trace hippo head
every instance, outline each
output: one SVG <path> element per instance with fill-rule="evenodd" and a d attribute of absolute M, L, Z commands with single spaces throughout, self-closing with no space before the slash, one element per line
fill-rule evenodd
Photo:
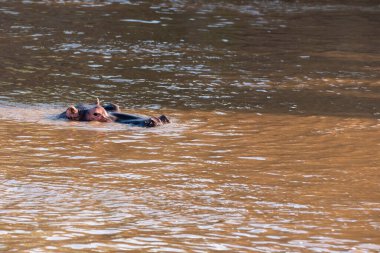
<path fill-rule="evenodd" d="M 108 114 L 104 107 L 101 106 L 99 101 L 97 98 L 97 102 L 95 106 L 90 108 L 85 108 L 87 109 L 81 108 L 77 109 L 75 106 L 71 106 L 65 111 L 65 115 L 69 120 L 88 121 L 110 122 L 114 121 L 113 120 L 113 117 Z"/>
<path fill-rule="evenodd" d="M 86 111 L 84 115 L 84 120 L 87 121 L 93 121 L 106 122 L 110 122 L 112 121 L 111 117 L 103 107 L 99 105 L 87 110 Z"/>

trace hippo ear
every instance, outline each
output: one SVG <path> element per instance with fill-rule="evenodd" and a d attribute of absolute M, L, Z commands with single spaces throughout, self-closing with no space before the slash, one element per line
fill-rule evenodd
<path fill-rule="evenodd" d="M 70 106 L 66 111 L 66 117 L 69 119 L 77 119 L 79 117 L 79 113 L 78 109 L 74 106 Z"/>
<path fill-rule="evenodd" d="M 97 99 L 96 106 L 100 106 L 100 101 L 98 97 Z"/>

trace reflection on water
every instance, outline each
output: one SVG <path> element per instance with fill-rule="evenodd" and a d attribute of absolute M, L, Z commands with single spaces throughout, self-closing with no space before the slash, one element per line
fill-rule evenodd
<path fill-rule="evenodd" d="M 2 141 L 0 152 L 0 252 L 111 252 L 127 251 L 160 252 L 380 252 L 379 136 L 379 10 L 375 1 L 314 3 L 303 1 L 246 1 L 221 3 L 205 1 L 109 1 L 2 1 L 0 5 L 0 67 L 0 137 Z M 124 111 L 152 115 L 166 113 L 175 123 L 156 128 L 147 129 L 115 124 L 71 122 L 54 118 L 72 103 L 94 101 L 95 97 L 121 104 Z"/>

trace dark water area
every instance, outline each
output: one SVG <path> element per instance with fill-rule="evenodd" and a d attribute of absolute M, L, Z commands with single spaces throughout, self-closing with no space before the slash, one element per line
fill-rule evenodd
<path fill-rule="evenodd" d="M 200 1 L 136 2 L 47 2 L 17 4 L 5 1 L 2 5 L 1 39 L 0 46 L 2 53 L 2 96 L 20 102 L 57 104 L 87 100 L 92 96 L 124 104 L 127 108 L 145 106 L 209 110 L 221 108 L 276 113 L 290 113 L 374 116 L 378 109 L 379 80 L 378 75 L 379 58 L 378 37 L 380 33 L 378 11 L 379 5 L 375 3 L 345 4 L 331 4 L 249 1 L 238 4 L 225 2 L 205 3 Z"/>
<path fill-rule="evenodd" d="M 0 252 L 337 252 L 380 252 L 380 136 L 380 1 L 121 1 L 26 1 L 0 1 L 0 166 Z M 58 120 L 54 117 L 72 104 L 94 102 L 97 97 L 102 101 L 118 103 L 125 112 L 152 115 L 166 114 L 173 120 L 173 124 L 151 129 L 137 128 L 114 123 L 106 124 Z"/>

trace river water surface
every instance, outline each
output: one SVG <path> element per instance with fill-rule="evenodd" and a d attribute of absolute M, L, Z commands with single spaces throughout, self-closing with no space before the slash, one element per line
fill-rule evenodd
<path fill-rule="evenodd" d="M 380 252 L 380 47 L 380 5 L 377 1 L 118 1 L 0 1 L 0 252 L 348 252 Z M 147 129 L 115 124 L 70 122 L 54 118 L 68 106 L 80 102 L 92 103 L 98 97 L 105 102 L 119 103 L 125 112 L 153 115 L 167 114 L 174 123 L 162 127 Z"/>

